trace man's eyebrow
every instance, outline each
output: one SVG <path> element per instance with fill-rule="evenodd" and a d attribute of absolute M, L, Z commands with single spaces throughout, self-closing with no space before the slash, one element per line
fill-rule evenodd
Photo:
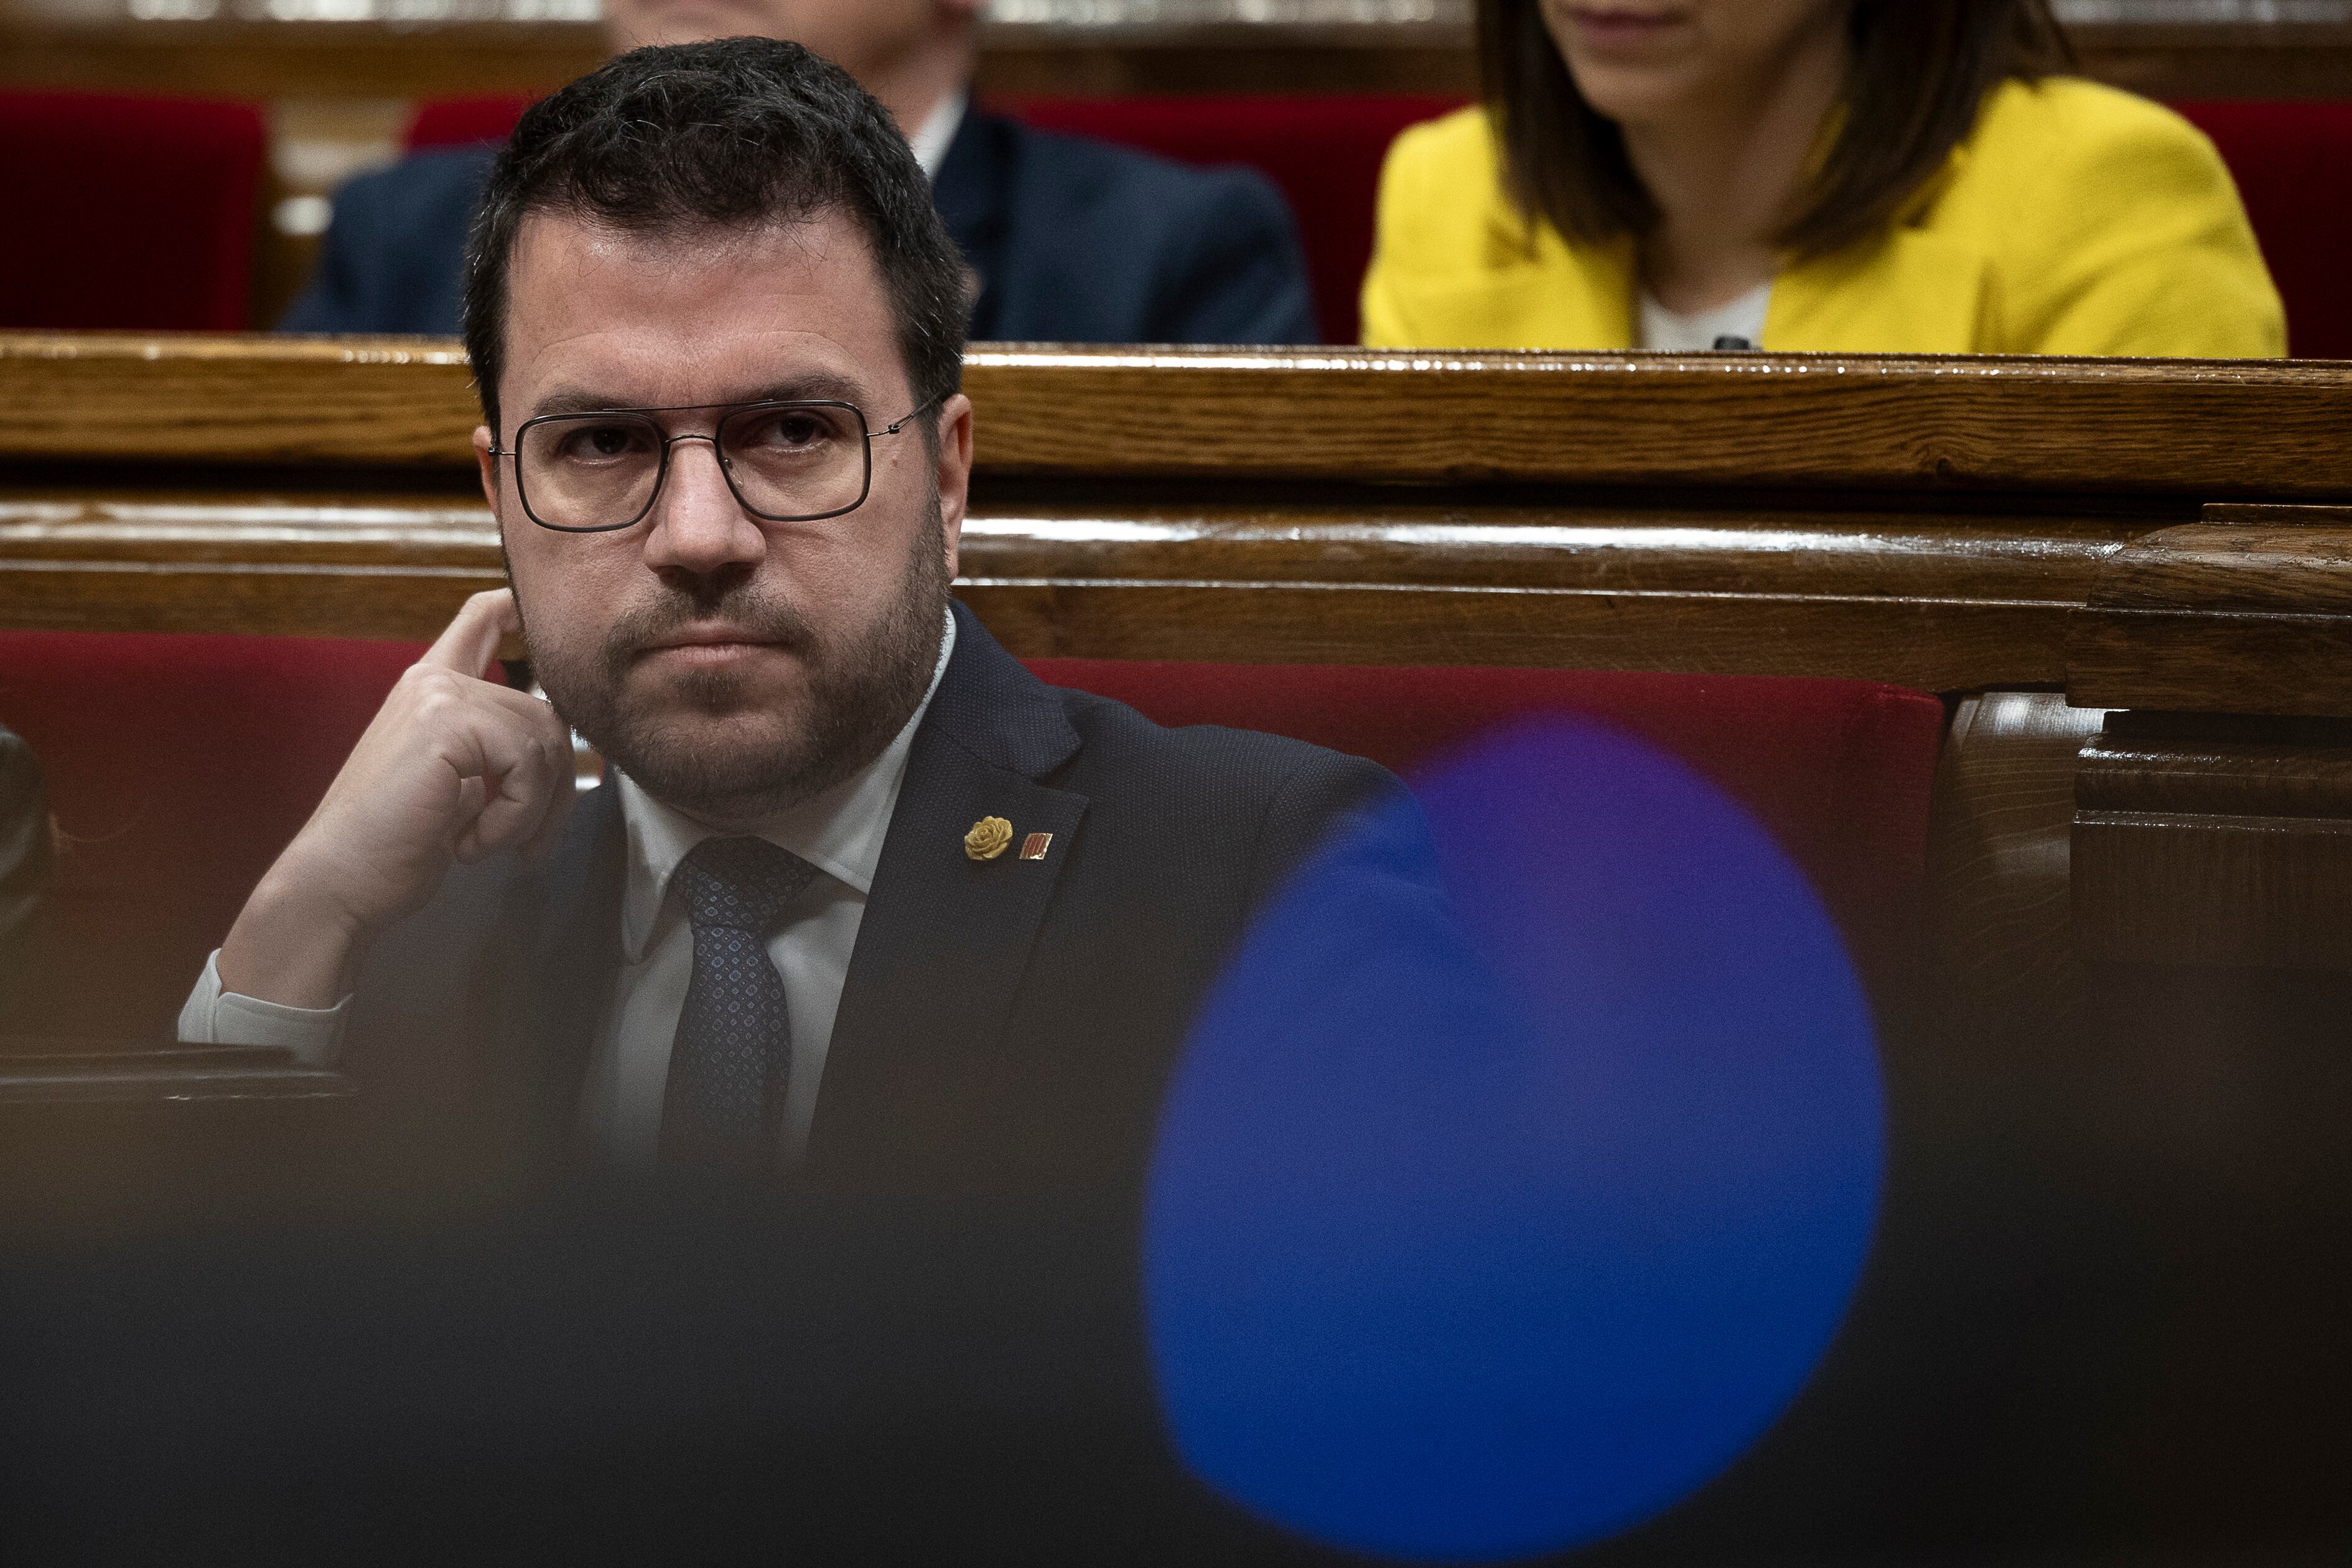
<path fill-rule="evenodd" d="M 825 400 L 861 405 L 867 393 L 864 386 L 845 375 L 829 372 L 812 372 L 782 379 L 738 397 L 724 400 L 729 403 Z M 557 387 L 532 404 L 532 416 L 541 416 L 622 411 L 655 406 L 634 403 L 613 395 L 581 387 Z M 870 416 L 896 417 L 878 409 L 868 409 Z"/>

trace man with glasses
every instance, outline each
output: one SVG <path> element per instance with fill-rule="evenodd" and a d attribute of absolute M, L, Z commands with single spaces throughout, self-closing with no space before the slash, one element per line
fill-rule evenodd
<path fill-rule="evenodd" d="M 310 821 L 253 893 L 182 1015 L 185 1038 L 290 1047 L 312 1060 L 345 1060 L 376 1100 L 420 1106 L 434 1132 L 475 1126 L 498 1148 L 925 1190 L 1082 1185 L 1138 1170 L 1161 1083 L 1192 1012 L 1256 905 L 1343 819 L 1396 796 L 1375 766 L 1262 734 L 1159 729 L 1118 704 L 1039 684 L 950 597 L 973 453 L 973 408 L 960 390 L 965 303 L 959 257 L 887 113 L 842 72 L 793 44 L 745 38 L 634 51 L 565 89 L 528 115 L 491 175 L 469 257 L 466 329 L 487 422 L 476 434 L 483 485 L 501 524 L 512 590 L 476 596 L 389 699 Z M 481 678 L 504 636 L 525 633 L 548 702 Z M 607 780 L 576 805 L 570 726 L 609 759 Z"/>
<path fill-rule="evenodd" d="M 799 41 L 848 70 L 892 112 L 933 182 L 935 200 L 973 274 L 973 338 L 1064 342 L 1278 344 L 1318 342 L 1304 258 L 1290 210 L 1274 185 L 1252 170 L 1193 168 L 1091 139 L 1040 132 L 971 103 L 970 91 L 984 0 L 605 0 L 604 29 L 614 50 L 746 34 Z M 392 168 L 360 176 L 336 194 L 332 224 L 310 285 L 278 323 L 288 331 L 452 333 L 458 328 L 461 262 L 469 216 L 489 169 L 492 149 L 476 146 L 420 151 Z"/>

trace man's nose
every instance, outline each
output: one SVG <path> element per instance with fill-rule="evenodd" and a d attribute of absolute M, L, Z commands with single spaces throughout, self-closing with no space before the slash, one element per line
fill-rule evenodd
<path fill-rule="evenodd" d="M 645 543 L 647 565 L 705 576 L 733 565 L 756 563 L 765 553 L 768 540 L 757 521 L 743 510 L 720 469 L 716 444 L 707 437 L 679 437 L 672 447 L 668 471 L 654 510 L 653 526 Z"/>

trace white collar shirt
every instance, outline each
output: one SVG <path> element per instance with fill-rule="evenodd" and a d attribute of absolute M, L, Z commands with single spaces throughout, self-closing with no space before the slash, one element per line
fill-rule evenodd
<path fill-rule="evenodd" d="M 908 139 L 919 163 L 928 178 L 935 183 L 950 149 L 969 109 L 969 94 L 961 89 L 940 101 Z"/>

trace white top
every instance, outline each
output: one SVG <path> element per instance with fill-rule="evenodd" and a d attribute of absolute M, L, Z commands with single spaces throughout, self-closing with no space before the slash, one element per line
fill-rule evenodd
<path fill-rule="evenodd" d="M 1687 314 L 1668 310 L 1644 290 L 1639 300 L 1639 348 L 1649 353 L 1689 353 L 1712 351 L 1720 337 L 1740 338 L 1751 346 L 1761 348 L 1773 285 L 1769 280 L 1751 291 L 1715 309 Z"/>
<path fill-rule="evenodd" d="M 757 834 L 819 868 L 768 943 L 769 955 L 783 983 L 793 1046 L 782 1151 L 790 1162 L 804 1150 L 844 984 L 916 731 L 935 693 L 954 647 L 955 628 L 950 615 L 929 690 L 900 731 L 871 763 L 836 786 L 760 826 Z M 668 888 L 677 867 L 695 846 L 719 833 L 647 795 L 632 779 L 617 777 L 628 851 L 623 906 L 623 959 L 614 991 L 593 1047 L 582 1113 L 594 1149 L 620 1163 L 651 1165 L 656 1155 L 669 1058 L 691 974 L 692 929 Z M 215 951 L 180 1016 L 179 1033 L 185 1042 L 285 1047 L 309 1065 L 331 1065 L 339 1057 L 352 998 L 328 1009 L 295 1009 L 221 990 Z"/>
<path fill-rule="evenodd" d="M 946 156 L 968 109 L 969 94 L 961 89 L 941 100 L 909 138 L 910 145 L 925 174 L 935 182 Z"/>

